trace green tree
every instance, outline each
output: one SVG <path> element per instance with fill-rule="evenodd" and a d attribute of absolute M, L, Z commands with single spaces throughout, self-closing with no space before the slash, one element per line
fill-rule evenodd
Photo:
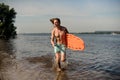
<path fill-rule="evenodd" d="M 16 16 L 17 13 L 15 12 L 14 8 L 9 9 L 11 8 L 9 6 L 4 4 L 5 3 L 0 3 L 0 38 L 4 38 L 3 37 L 7 39 L 14 38 L 15 38 L 16 34 L 17 35 L 16 31 L 16 27 L 14 25 L 15 20 Z"/>

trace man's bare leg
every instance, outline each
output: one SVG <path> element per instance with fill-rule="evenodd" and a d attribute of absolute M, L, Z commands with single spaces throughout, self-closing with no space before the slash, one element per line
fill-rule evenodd
<path fill-rule="evenodd" d="M 61 62 L 65 62 L 66 60 L 66 53 L 61 53 Z"/>
<path fill-rule="evenodd" d="M 56 53 L 55 55 L 56 57 L 56 61 L 57 67 L 57 71 L 61 71 L 60 59 L 61 57 L 60 53 Z"/>
<path fill-rule="evenodd" d="M 66 62 L 66 54 L 65 53 L 61 53 L 61 66 L 64 70 L 65 69 L 67 65 Z"/>

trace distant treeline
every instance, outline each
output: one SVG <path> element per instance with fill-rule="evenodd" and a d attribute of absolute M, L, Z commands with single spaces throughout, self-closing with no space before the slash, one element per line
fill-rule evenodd
<path fill-rule="evenodd" d="M 79 34 L 120 34 L 120 31 L 96 31 L 94 32 L 82 32 Z"/>

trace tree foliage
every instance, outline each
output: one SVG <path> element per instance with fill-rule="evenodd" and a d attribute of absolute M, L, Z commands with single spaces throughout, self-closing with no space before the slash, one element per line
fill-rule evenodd
<path fill-rule="evenodd" d="M 15 20 L 16 16 L 17 13 L 15 12 L 14 8 L 9 9 L 11 8 L 9 6 L 4 4 L 5 3 L 0 3 L 0 38 L 4 38 L 3 37 L 7 39 L 13 38 L 17 35 L 16 31 L 16 27 L 14 25 Z"/>

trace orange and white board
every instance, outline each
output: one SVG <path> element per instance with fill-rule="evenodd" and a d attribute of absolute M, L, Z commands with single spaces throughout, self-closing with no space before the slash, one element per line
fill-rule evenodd
<path fill-rule="evenodd" d="M 83 51 L 85 47 L 85 45 L 84 41 L 80 38 L 72 34 L 66 34 L 66 40 L 67 44 L 66 45 L 68 49 L 74 50 L 78 50 Z"/>

